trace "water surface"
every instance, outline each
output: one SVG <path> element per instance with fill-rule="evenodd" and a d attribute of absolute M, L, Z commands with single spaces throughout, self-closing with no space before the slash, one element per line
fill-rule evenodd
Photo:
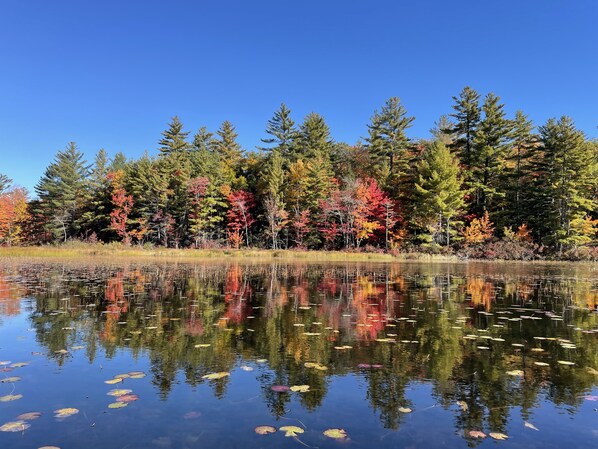
<path fill-rule="evenodd" d="M 444 448 L 480 447 L 585 448 L 598 444 L 598 270 L 595 265 L 471 264 L 248 264 L 228 262 L 192 264 L 125 262 L 120 263 L 0 262 L 0 402 L 0 423 L 21 422 L 17 432 L 0 432 L 0 448 L 36 448 L 49 445 L 64 448 L 290 448 L 315 447 Z M 329 429 L 344 429 L 347 437 L 333 440 L 322 433 Z M 263 425 L 272 426 L 277 432 L 259 436 L 254 429 Z M 285 437 L 283 426 L 297 426 L 304 432 Z M 53 411 L 66 408 L 79 411 L 69 416 L 56 415 Z M 19 414 L 40 412 L 38 419 L 18 419 Z M 120 388 L 122 400 L 106 394 Z M 126 404 L 121 408 L 108 408 L 117 401 Z"/>

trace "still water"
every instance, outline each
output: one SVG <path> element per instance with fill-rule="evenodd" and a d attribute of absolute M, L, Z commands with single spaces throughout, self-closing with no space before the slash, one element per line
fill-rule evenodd
<path fill-rule="evenodd" d="M 594 265 L 472 264 L 292 264 L 96 262 L 92 263 L 0 262 L 0 427 L 0 449 L 49 447 L 94 449 L 177 448 L 459 448 L 472 447 L 579 448 L 598 447 L 598 268 Z"/>

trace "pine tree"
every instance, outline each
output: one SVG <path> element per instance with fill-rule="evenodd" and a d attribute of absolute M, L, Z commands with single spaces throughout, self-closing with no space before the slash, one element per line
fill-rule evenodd
<path fill-rule="evenodd" d="M 499 97 L 491 93 L 486 96 L 482 109 L 484 114 L 475 132 L 473 144 L 473 152 L 471 156 L 469 169 L 473 199 L 472 211 L 479 216 L 485 211 L 494 212 L 502 195 L 499 189 L 499 181 L 503 168 L 504 158 L 508 149 L 511 129 L 511 123 L 505 116 L 504 105 L 499 103 Z"/>
<path fill-rule="evenodd" d="M 218 138 L 214 144 L 214 152 L 219 159 L 220 169 L 220 175 L 222 182 L 236 188 L 244 184 L 244 180 L 241 175 L 241 167 L 243 159 L 243 151 L 240 145 L 237 141 L 238 136 L 232 123 L 228 121 L 224 121 L 217 132 Z"/>
<path fill-rule="evenodd" d="M 190 132 L 183 132 L 183 125 L 178 116 L 174 116 L 168 126 L 169 128 L 162 133 L 163 138 L 159 141 L 161 154 L 167 155 L 173 153 L 182 152 L 188 150 L 190 146 L 186 139 Z"/>
<path fill-rule="evenodd" d="M 53 233 L 56 238 L 60 238 L 64 241 L 76 235 L 80 227 L 79 221 L 85 199 L 85 182 L 88 171 L 88 167 L 83 159 L 83 155 L 77 148 L 75 142 L 70 142 L 64 150 L 58 152 L 53 163 L 47 169 L 35 188 L 39 198 L 39 213 L 46 219 L 46 228 Z"/>
<path fill-rule="evenodd" d="M 96 155 L 88 177 L 86 181 L 85 190 L 86 198 L 84 202 L 84 207 L 81 220 L 83 231 L 88 238 L 93 235 L 101 240 L 106 240 L 109 236 L 106 231 L 108 230 L 110 223 L 109 211 L 111 207 L 110 200 L 109 183 L 107 176 L 110 171 L 108 157 L 104 149 L 100 149 Z"/>
<path fill-rule="evenodd" d="M 273 117 L 267 122 L 266 133 L 273 137 L 262 139 L 262 142 L 272 146 L 268 148 L 259 148 L 265 151 L 272 151 L 277 150 L 283 159 L 293 161 L 291 158 L 295 144 L 299 134 L 294 122 L 291 117 L 291 112 L 283 102 L 279 109 L 275 113 Z"/>
<path fill-rule="evenodd" d="M 453 142 L 450 147 L 459 157 L 460 162 L 466 171 L 473 165 L 473 154 L 474 138 L 481 116 L 481 110 L 479 104 L 480 94 L 467 85 L 461 92 L 458 98 L 453 96 L 455 104 L 452 108 L 456 111 L 450 116 L 456 119 L 456 123 L 450 132 L 453 137 Z"/>
<path fill-rule="evenodd" d="M 9 188 L 12 182 L 12 180 L 5 175 L 1 173 L 0 174 L 0 194 L 2 193 Z"/>
<path fill-rule="evenodd" d="M 501 181 L 501 190 L 504 194 L 503 206 L 499 217 L 497 221 L 499 230 L 504 227 L 511 228 L 516 228 L 528 222 L 533 199 L 530 195 L 533 191 L 532 185 L 534 177 L 534 162 L 539 152 L 538 136 L 533 133 L 534 125 L 521 111 L 517 111 L 515 118 L 512 123 L 511 143 L 504 159 Z"/>
<path fill-rule="evenodd" d="M 295 156 L 292 160 L 303 159 L 310 160 L 315 158 L 319 158 L 324 161 L 328 165 L 330 165 L 331 155 L 333 148 L 334 142 L 330 134 L 330 130 L 323 117 L 316 113 L 312 112 L 307 115 L 300 127 L 297 146 L 294 152 Z"/>
<path fill-rule="evenodd" d="M 585 140 L 584 134 L 576 128 L 572 120 L 565 116 L 557 120 L 551 119 L 543 126 L 539 128 L 542 147 L 544 153 L 543 158 L 536 163 L 536 169 L 539 174 L 535 191 L 536 195 L 536 228 L 540 230 L 544 243 L 555 246 L 561 252 L 566 249 L 588 243 L 592 236 L 584 235 L 584 220 L 598 207 L 594 195 L 598 180 L 598 156 L 595 146 Z"/>
<path fill-rule="evenodd" d="M 439 141 L 448 146 L 453 145 L 453 136 L 452 131 L 456 124 L 451 120 L 449 116 L 445 115 L 441 115 L 438 121 L 435 122 L 433 128 L 429 130 L 435 140 Z"/>
<path fill-rule="evenodd" d="M 390 97 L 379 112 L 375 111 L 368 128 L 369 135 L 366 140 L 377 170 L 376 177 L 387 190 L 395 192 L 396 197 L 400 196 L 400 180 L 407 173 L 411 156 L 409 151 L 411 142 L 404 132 L 411 126 L 415 118 L 407 116 L 407 112 L 398 97 Z"/>
<path fill-rule="evenodd" d="M 451 235 L 456 232 L 451 225 L 455 218 L 461 213 L 464 206 L 464 193 L 461 189 L 461 180 L 459 176 L 459 163 L 442 142 L 436 141 L 430 145 L 425 152 L 423 159 L 417 167 L 417 180 L 415 184 L 415 221 L 422 228 L 428 231 L 431 239 L 434 243 L 450 245 Z"/>
<path fill-rule="evenodd" d="M 288 217 L 288 213 L 285 209 L 283 191 L 285 179 L 285 174 L 283 166 L 283 160 L 278 149 L 273 149 L 268 160 L 264 176 L 266 184 L 263 203 L 268 223 L 268 233 L 271 237 L 273 249 L 278 249 L 278 237 L 280 233 L 286 226 Z"/>

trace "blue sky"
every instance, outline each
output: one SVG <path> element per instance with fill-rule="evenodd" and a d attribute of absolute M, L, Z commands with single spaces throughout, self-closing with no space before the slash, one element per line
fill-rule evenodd
<path fill-rule="evenodd" d="M 248 150 L 258 145 L 267 121 L 283 101 L 290 107 L 297 122 L 311 110 L 325 116 L 336 139 L 353 143 L 366 133 L 366 122 L 388 97 L 398 96 L 416 120 L 408 135 L 425 138 L 439 115 L 451 112 L 452 98 L 467 84 L 484 94 L 492 90 L 502 98 L 509 113 L 521 108 L 539 125 L 551 116 L 570 115 L 589 137 L 598 137 L 598 0 L 404 0 L 198 1 L 157 1 L 3 0 L 0 15 L 0 171 L 31 190 L 56 152 L 74 140 L 89 159 L 103 146 L 111 156 L 118 151 L 135 158 L 146 150 L 155 155 L 160 134 L 172 115 L 179 115 L 190 132 L 204 125 L 214 131 L 226 118 L 236 125 L 241 144 Z"/>

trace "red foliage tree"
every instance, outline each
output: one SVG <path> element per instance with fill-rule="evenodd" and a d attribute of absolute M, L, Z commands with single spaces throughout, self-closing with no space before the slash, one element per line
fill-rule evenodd
<path fill-rule="evenodd" d="M 231 240 L 237 249 L 240 243 L 238 236 L 244 234 L 247 247 L 249 244 L 249 229 L 255 221 L 250 211 L 255 207 L 255 198 L 251 193 L 244 190 L 237 190 L 229 193 L 227 197 L 230 207 L 227 213 L 227 225 L 229 230 L 229 234 L 232 238 Z"/>
<path fill-rule="evenodd" d="M 107 178 L 111 184 L 112 190 L 111 200 L 114 207 L 110 214 L 110 228 L 114 230 L 121 238 L 126 245 L 129 245 L 131 240 L 127 227 L 128 218 L 133 206 L 133 199 L 131 195 L 127 195 L 124 186 L 124 173 L 121 169 L 108 174 Z"/>

